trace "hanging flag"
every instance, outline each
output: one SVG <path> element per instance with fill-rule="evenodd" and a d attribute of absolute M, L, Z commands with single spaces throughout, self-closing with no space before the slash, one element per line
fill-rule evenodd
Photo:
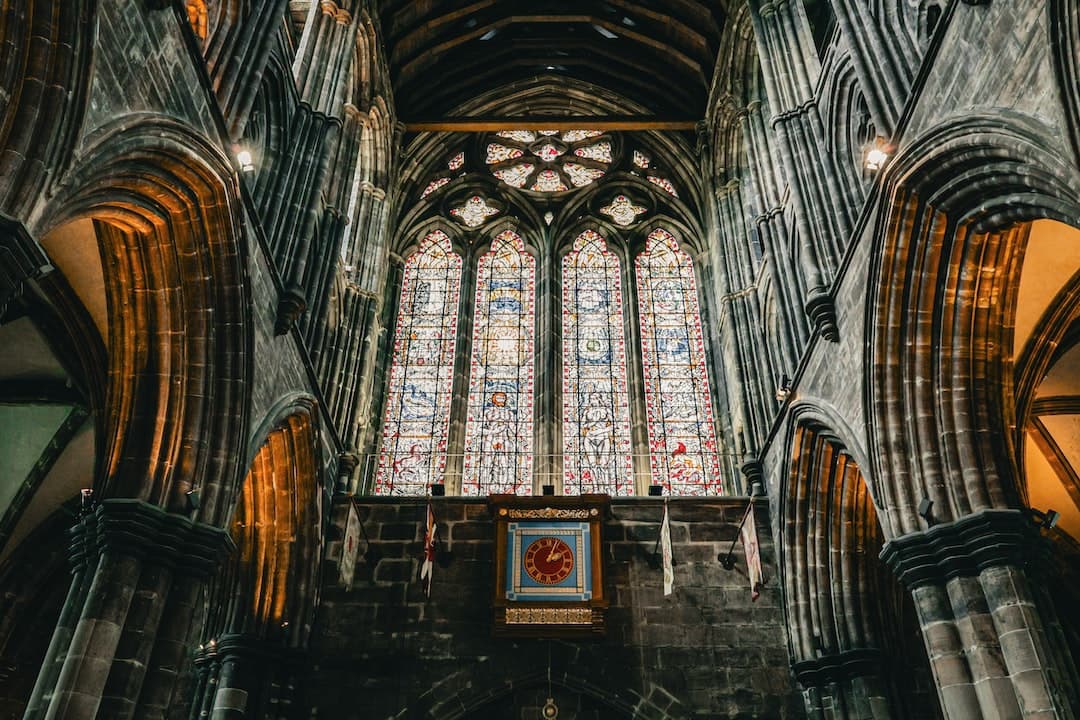
<path fill-rule="evenodd" d="M 424 541 L 424 557 L 420 572 L 420 578 L 424 583 L 425 594 L 430 597 L 431 582 L 433 571 L 435 556 L 437 526 L 430 499 L 427 504 L 426 523 L 426 531 Z"/>
<path fill-rule="evenodd" d="M 339 584 L 346 589 L 351 589 L 354 576 L 362 529 L 355 505 L 350 503 L 347 519 L 341 559 L 339 567 Z"/>
<path fill-rule="evenodd" d="M 760 595 L 763 577 L 760 556 L 760 549 L 753 510 L 754 506 L 752 499 L 747 508 L 741 531 L 741 538 L 743 543 L 746 559 L 749 579 L 751 585 L 752 601 L 756 601 Z"/>
<path fill-rule="evenodd" d="M 664 596 L 672 595 L 674 576 L 670 528 L 668 506 L 667 500 L 665 498 L 664 509 L 664 513 L 660 531 L 660 539 L 662 559 L 664 590 Z"/>

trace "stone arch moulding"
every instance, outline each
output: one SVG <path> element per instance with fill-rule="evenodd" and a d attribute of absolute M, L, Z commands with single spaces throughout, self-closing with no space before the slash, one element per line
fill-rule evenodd
<path fill-rule="evenodd" d="M 549 681 L 547 668 L 540 669 L 522 652 L 519 661 L 494 667 L 480 667 L 491 663 L 480 663 L 460 670 L 439 682 L 396 716 L 394 720 L 463 720 L 492 702 L 518 689 L 546 686 Z M 561 642 L 551 642 L 550 646 L 551 684 L 594 699 L 629 718 L 648 717 L 682 718 L 690 715 L 675 696 L 658 685 L 651 686 L 645 697 L 636 689 L 594 685 L 578 679 L 591 676 L 587 669 L 597 667 L 601 659 L 588 648 L 571 646 Z M 635 676 L 630 672 L 620 672 L 608 663 L 603 677 L 614 681 Z M 639 699 L 632 706 L 627 700 L 629 696 Z M 459 688 L 468 688 L 463 694 Z"/>
<path fill-rule="evenodd" d="M 1050 21 L 1049 30 L 1053 65 L 1062 94 L 1069 138 L 1074 156 L 1074 164 L 1080 164 L 1080 91 L 1074 79 L 1080 74 L 1080 3 L 1076 0 L 1052 0 L 1049 4 Z"/>
<path fill-rule="evenodd" d="M 1073 223 L 1080 214 L 1080 178 L 1054 130 L 1018 113 L 1003 114 L 1000 118 L 970 117 L 943 124 L 907 146 L 889 168 L 876 233 L 884 239 L 872 262 L 870 277 L 876 279 L 867 300 L 867 400 L 873 476 L 881 479 L 877 501 L 886 538 L 924 529 L 916 510 L 924 496 L 933 501 L 934 522 L 947 522 L 984 509 L 1016 507 L 1010 427 L 1013 414 L 1011 361 L 996 350 L 1011 340 L 1010 310 L 1023 248 L 1015 223 L 1045 217 Z M 939 348 L 938 360 L 931 357 L 929 348 Z"/>
<path fill-rule="evenodd" d="M 247 418 L 252 336 L 246 308 L 250 307 L 236 181 L 228 160 L 216 147 L 171 120 L 152 115 L 136 115 L 99 129 L 87 138 L 87 149 L 78 166 L 63 180 L 66 191 L 51 200 L 39 217 L 42 232 L 83 216 L 98 219 L 111 332 L 105 446 L 95 478 L 98 497 L 127 497 L 145 501 L 175 512 L 186 512 L 188 490 L 199 489 L 202 504 L 193 518 L 220 528 L 225 522 L 229 499 L 224 492 L 241 472 Z"/>
<path fill-rule="evenodd" d="M 0 112 L 0 211 L 22 218 L 26 217 L 52 178 L 64 171 L 71 160 L 80 129 L 89 87 L 90 65 L 95 34 L 92 30 L 96 3 L 86 0 L 41 1 L 16 0 L 4 4 L 0 12 L 4 44 L 8 49 L 0 66 L 0 95 L 6 99 Z"/>

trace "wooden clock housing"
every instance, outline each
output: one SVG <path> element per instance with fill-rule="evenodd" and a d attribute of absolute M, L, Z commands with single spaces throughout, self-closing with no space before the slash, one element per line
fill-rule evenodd
<path fill-rule="evenodd" d="M 610 498 L 606 495 L 520 497 L 512 495 L 491 495 L 490 505 L 496 528 L 494 608 L 494 630 L 497 635 L 525 637 L 576 637 L 604 634 L 604 612 L 608 605 L 604 590 L 602 547 L 602 529 Z"/>

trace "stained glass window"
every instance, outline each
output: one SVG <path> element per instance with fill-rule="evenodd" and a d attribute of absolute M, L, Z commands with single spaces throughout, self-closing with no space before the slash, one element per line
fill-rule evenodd
<path fill-rule="evenodd" d="M 498 214 L 499 210 L 495 207 L 489 206 L 483 198 L 477 195 L 469 198 L 464 205 L 450 209 L 450 215 L 462 221 L 467 227 L 474 228 L 480 226 L 492 215 Z"/>
<path fill-rule="evenodd" d="M 581 187 L 589 184 L 604 175 L 604 171 L 594 168 L 586 167 L 576 163 L 567 162 L 563 167 L 572 184 L 576 187 Z"/>
<path fill-rule="evenodd" d="M 495 238 L 490 251 L 479 259 L 475 300 L 462 486 L 462 494 L 514 493 L 527 495 L 532 493 L 533 405 L 535 321 L 534 316 L 535 278 L 535 259 L 525 251 L 521 237 L 511 231 L 504 231 Z"/>
<path fill-rule="evenodd" d="M 522 130 L 517 130 L 513 131 L 500 131 L 495 134 L 500 137 L 517 141 L 523 143 L 528 143 L 532 142 L 536 139 L 536 135 L 532 131 Z"/>
<path fill-rule="evenodd" d="M 613 159 L 613 142 L 599 130 L 573 130 L 561 132 L 555 130 L 529 131 L 497 131 L 498 142 L 487 143 L 486 163 L 494 176 L 512 187 L 545 193 L 562 192 L 589 185 L 605 175 Z"/>
<path fill-rule="evenodd" d="M 678 194 L 675 188 L 671 182 L 665 178 L 654 175 L 648 175 L 647 180 L 661 188 L 673 196 L 678 197 Z"/>
<path fill-rule="evenodd" d="M 450 177 L 442 177 L 431 181 L 421 195 L 421 199 L 425 198 L 450 182 Z"/>
<path fill-rule="evenodd" d="M 494 170 L 492 175 L 515 188 L 519 188 L 523 187 L 527 180 L 529 175 L 534 169 L 534 165 L 527 163 L 523 163 L 506 168 Z"/>
<path fill-rule="evenodd" d="M 650 157 L 636 149 L 633 153 L 633 164 L 638 167 L 644 169 L 649 168 L 651 163 Z"/>
<path fill-rule="evenodd" d="M 609 164 L 612 160 L 612 147 L 610 143 L 605 141 L 589 146 L 577 148 L 573 153 L 577 156 Z"/>
<path fill-rule="evenodd" d="M 609 204 L 600 208 L 600 212 L 611 217 L 616 224 L 625 227 L 630 225 L 636 222 L 638 216 L 647 212 L 647 207 L 636 205 L 625 195 L 621 194 L 615 197 Z"/>
<path fill-rule="evenodd" d="M 563 293 L 563 412 L 564 494 L 601 493 L 629 495 L 634 493 L 622 301 L 618 259 L 607 250 L 604 238 L 589 229 L 576 238 L 573 250 L 562 259 Z"/>
<path fill-rule="evenodd" d="M 448 160 L 448 167 L 451 171 L 459 169 L 465 164 L 465 152 L 459 152 Z"/>
<path fill-rule="evenodd" d="M 462 260 L 452 249 L 449 237 L 437 229 L 423 239 L 418 250 L 406 260 L 404 268 L 379 463 L 375 485 L 375 495 L 423 495 L 431 483 L 441 482 L 445 468 L 448 429 L 453 379 Z"/>
<path fill-rule="evenodd" d="M 531 189 L 543 192 L 553 192 L 564 191 L 568 189 L 560 177 L 558 173 L 550 169 L 545 169 L 538 173 L 535 181 Z"/>
<path fill-rule="evenodd" d="M 487 148 L 486 164 L 493 164 L 501 162 L 510 159 L 514 159 L 522 157 L 524 152 L 517 148 L 513 148 L 497 143 L 490 143 Z"/>
<path fill-rule="evenodd" d="M 648 235 L 645 250 L 636 259 L 641 337 L 651 470 L 654 483 L 664 485 L 671 495 L 701 495 L 722 493 L 702 330 L 692 261 L 669 232 L 658 228 Z"/>

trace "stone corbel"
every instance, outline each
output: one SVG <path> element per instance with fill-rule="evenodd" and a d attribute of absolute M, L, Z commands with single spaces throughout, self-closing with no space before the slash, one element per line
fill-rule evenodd
<path fill-rule="evenodd" d="M 827 340 L 834 342 L 839 342 L 839 332 L 835 304 L 830 294 L 821 287 L 810 292 L 805 307 L 805 311 L 818 334 Z"/>
<path fill-rule="evenodd" d="M 289 333 L 306 308 L 306 298 L 301 288 L 295 285 L 291 285 L 283 290 L 279 296 L 274 332 L 276 337 Z"/>

